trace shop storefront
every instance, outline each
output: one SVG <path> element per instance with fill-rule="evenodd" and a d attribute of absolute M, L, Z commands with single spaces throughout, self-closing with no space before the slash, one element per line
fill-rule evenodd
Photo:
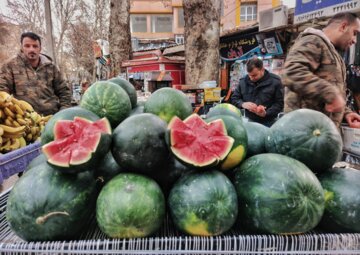
<path fill-rule="evenodd" d="M 220 57 L 222 62 L 221 79 L 221 87 L 225 90 L 233 90 L 241 78 L 246 75 L 246 61 L 250 58 L 257 57 L 263 59 L 264 65 L 265 68 L 273 73 L 280 74 L 284 63 L 285 57 L 283 47 L 286 42 L 280 42 L 278 35 L 275 31 L 263 32 L 258 32 L 258 27 L 253 28 L 228 36 L 224 36 L 220 38 Z"/>
<path fill-rule="evenodd" d="M 185 84 L 185 65 L 184 60 L 178 60 L 170 59 L 162 55 L 162 52 L 159 50 L 151 50 L 153 51 L 135 52 L 132 60 L 126 61 L 122 63 L 122 67 L 126 68 L 126 72 L 128 77 L 132 80 L 141 87 L 142 90 L 146 92 L 151 92 L 158 87 L 171 86 L 175 84 Z"/>

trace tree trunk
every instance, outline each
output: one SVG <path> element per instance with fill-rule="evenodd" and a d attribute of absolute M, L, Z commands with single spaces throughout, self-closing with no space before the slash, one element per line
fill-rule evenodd
<path fill-rule="evenodd" d="M 221 0 L 214 0 L 210 1 L 206 0 L 183 0 L 185 26 L 184 30 L 185 36 L 185 63 L 186 85 L 199 85 L 202 81 L 213 80 L 218 81 L 219 67 L 219 47 L 220 25 L 220 10 Z"/>
<path fill-rule="evenodd" d="M 130 22 L 130 0 L 119 1 L 117 0 L 111 0 L 110 5 L 110 19 L 109 36 L 109 40 L 111 56 L 111 76 L 117 76 L 121 71 L 121 63 L 126 60 L 130 60 L 131 50 L 131 45 Z"/>

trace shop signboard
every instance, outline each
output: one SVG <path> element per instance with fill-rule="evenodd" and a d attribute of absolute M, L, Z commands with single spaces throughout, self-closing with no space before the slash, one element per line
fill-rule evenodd
<path fill-rule="evenodd" d="M 220 39 L 220 56 L 222 60 L 227 61 L 245 60 L 254 56 L 269 57 L 277 55 L 282 55 L 283 51 L 280 43 L 277 36 L 274 31 L 269 32 L 245 34 L 240 35 L 236 35 Z"/>
<path fill-rule="evenodd" d="M 343 12 L 360 12 L 360 0 L 296 0 L 296 4 L 294 16 L 294 23 L 296 24 L 301 23 L 318 18 L 330 17 L 338 13 Z"/>

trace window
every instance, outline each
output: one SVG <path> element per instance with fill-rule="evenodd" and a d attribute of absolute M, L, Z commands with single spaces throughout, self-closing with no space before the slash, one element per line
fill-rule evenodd
<path fill-rule="evenodd" d="M 179 8 L 178 11 L 178 26 L 179 28 L 183 28 L 185 25 L 184 16 L 184 12 L 183 8 Z"/>
<path fill-rule="evenodd" d="M 175 35 L 175 42 L 178 44 L 184 44 L 184 35 Z"/>
<path fill-rule="evenodd" d="M 257 5 L 255 4 L 241 4 L 241 10 L 240 17 L 240 21 L 244 22 L 246 21 L 250 21 L 257 20 Z"/>
<path fill-rule="evenodd" d="M 173 16 L 171 15 L 155 15 L 151 17 L 152 31 L 151 32 L 155 33 L 168 32 L 172 32 L 172 26 Z"/>
<path fill-rule="evenodd" d="M 147 32 L 147 19 L 145 15 L 131 15 L 130 18 L 130 23 L 131 33 L 136 32 Z"/>

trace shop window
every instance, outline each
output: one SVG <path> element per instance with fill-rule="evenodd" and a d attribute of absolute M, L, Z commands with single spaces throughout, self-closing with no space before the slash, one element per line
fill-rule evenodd
<path fill-rule="evenodd" d="M 131 33 L 138 32 L 147 32 L 147 20 L 146 15 L 131 15 L 130 18 L 130 23 Z"/>
<path fill-rule="evenodd" d="M 241 8 L 240 19 L 241 22 L 250 21 L 258 20 L 257 19 L 257 5 L 255 4 L 241 4 Z"/>
<path fill-rule="evenodd" d="M 175 42 L 178 44 L 184 44 L 184 35 L 175 35 Z"/>
<path fill-rule="evenodd" d="M 183 28 L 185 25 L 184 16 L 184 12 L 183 8 L 179 8 L 178 11 L 178 26 L 179 28 Z"/>
<path fill-rule="evenodd" d="M 171 15 L 155 15 L 151 17 L 152 27 L 152 32 L 155 33 L 168 32 L 172 32 L 172 24 L 173 16 Z"/>

